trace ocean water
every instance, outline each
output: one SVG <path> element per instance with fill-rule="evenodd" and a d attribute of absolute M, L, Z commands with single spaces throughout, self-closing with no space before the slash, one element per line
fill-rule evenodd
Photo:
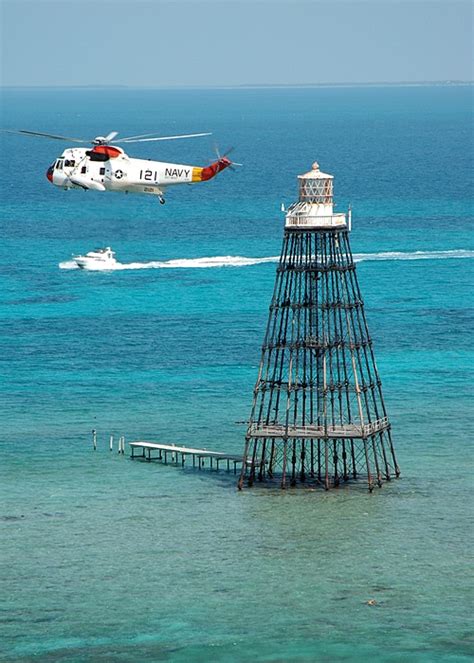
<path fill-rule="evenodd" d="M 470 554 L 472 550 L 472 280 L 474 249 L 472 238 L 472 88 L 466 87 L 244 90 L 4 90 L 2 126 L 86 137 L 117 130 L 123 135 L 212 131 L 213 138 L 134 146 L 131 155 L 204 166 L 213 156 L 213 140 L 245 166 L 205 184 L 169 190 L 165 207 L 148 197 L 57 190 L 46 181 L 45 170 L 68 143 L 2 134 L 0 247 L 1 443 L 0 573 L 3 603 L 0 609 L 0 655 L 4 661 L 311 661 L 463 662 L 472 658 Z M 248 417 L 283 229 L 281 205 L 297 198 L 296 174 L 306 172 L 316 158 L 324 171 L 334 174 L 337 209 L 353 208 L 352 244 L 403 478 L 371 493 L 355 486 L 329 491 L 248 489 L 238 494 L 234 476 L 133 462 L 108 450 L 108 435 L 179 443 L 239 453 L 243 446 L 244 428 L 235 423 Z M 70 255 L 108 244 L 117 252 L 118 268 L 107 273 L 73 270 Z M 98 451 L 92 451 L 91 428 L 98 429 Z"/>

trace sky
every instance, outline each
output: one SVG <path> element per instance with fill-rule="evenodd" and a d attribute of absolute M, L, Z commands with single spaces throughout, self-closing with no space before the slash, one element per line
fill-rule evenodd
<path fill-rule="evenodd" d="M 0 0 L 2 33 L 1 48 L 1 86 L 60 86 L 115 85 L 156 87 L 165 86 L 221 86 L 464 80 L 472 80 L 473 3 L 468 0 L 192 0 Z"/>

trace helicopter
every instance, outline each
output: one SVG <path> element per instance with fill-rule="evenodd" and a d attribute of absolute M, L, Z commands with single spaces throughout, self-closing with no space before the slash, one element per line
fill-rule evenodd
<path fill-rule="evenodd" d="M 92 140 L 87 140 L 27 130 L 6 130 L 7 132 L 31 136 L 45 137 L 51 139 L 77 143 L 91 143 L 92 148 L 78 147 L 67 148 L 49 167 L 46 173 L 47 179 L 56 186 L 65 190 L 75 189 L 156 195 L 161 204 L 165 203 L 164 195 L 167 187 L 182 184 L 191 184 L 209 180 L 225 169 L 234 165 L 241 165 L 231 161 L 227 156 L 233 148 L 221 156 L 216 148 L 217 160 L 204 167 L 133 158 L 128 156 L 122 148 L 116 145 L 192 138 L 211 135 L 210 133 L 185 134 L 172 136 L 158 136 L 154 134 L 137 135 L 114 140 L 119 133 L 115 130 L 104 136 L 98 136 Z"/>

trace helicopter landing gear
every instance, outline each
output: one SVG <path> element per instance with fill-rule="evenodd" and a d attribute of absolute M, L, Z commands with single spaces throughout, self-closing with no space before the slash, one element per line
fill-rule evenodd
<path fill-rule="evenodd" d="M 164 205 L 166 201 L 165 200 L 163 196 L 159 196 L 159 200 L 160 204 Z"/>

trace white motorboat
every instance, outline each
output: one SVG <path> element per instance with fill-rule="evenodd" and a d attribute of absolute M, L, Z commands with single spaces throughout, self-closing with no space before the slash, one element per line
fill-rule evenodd
<path fill-rule="evenodd" d="M 91 251 L 84 255 L 73 256 L 73 259 L 79 268 L 89 270 L 104 270 L 113 269 L 117 262 L 114 251 L 109 246 L 104 248 L 98 248 Z"/>

